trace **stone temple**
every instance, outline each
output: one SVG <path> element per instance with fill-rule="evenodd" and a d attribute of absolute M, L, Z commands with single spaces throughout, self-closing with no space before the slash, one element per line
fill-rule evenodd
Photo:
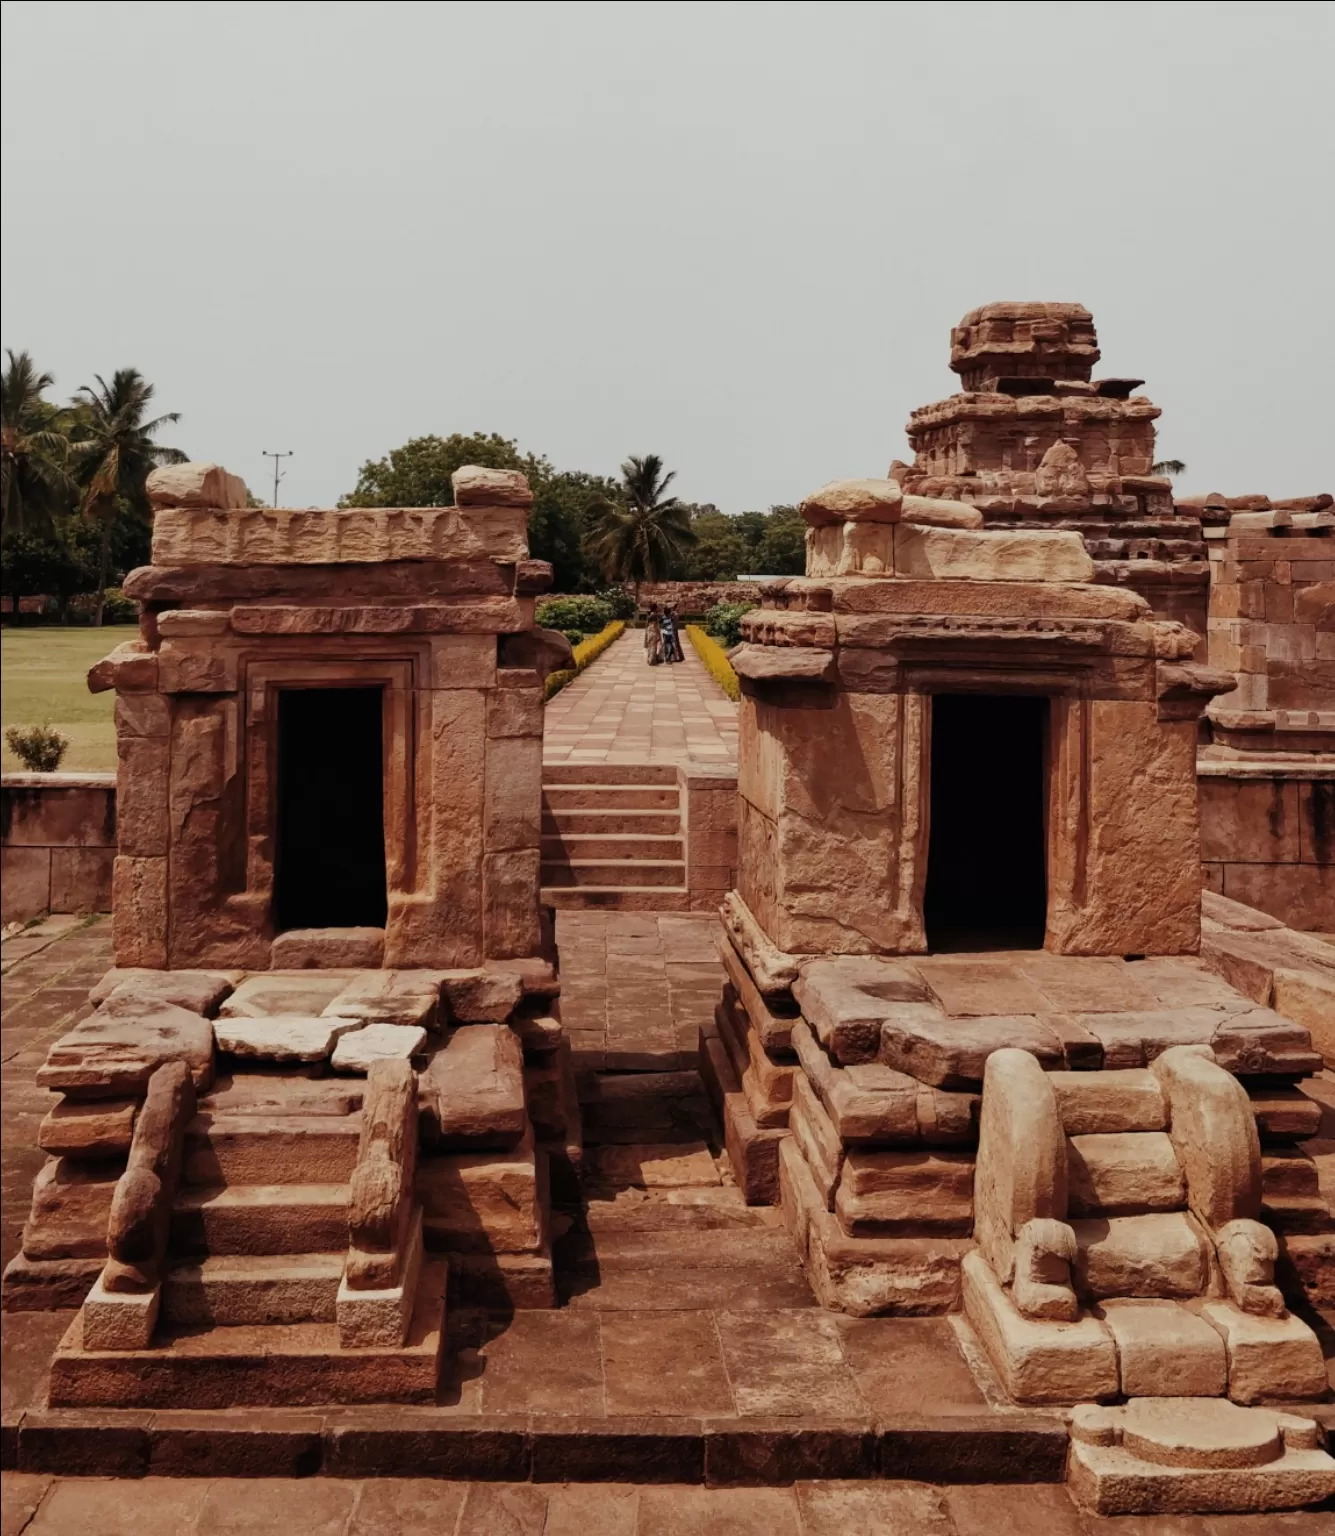
<path fill-rule="evenodd" d="M 1314 1322 L 1335 1303 L 1335 1226 L 1308 1151 L 1322 1108 L 1302 1087 L 1335 1048 L 1335 967 L 1328 944 L 1217 895 L 1203 920 L 1199 763 L 1246 775 L 1330 746 L 1321 646 L 1331 633 L 1330 498 L 1296 508 L 1181 505 L 1153 471 L 1156 410 L 1131 379 L 1093 379 L 1099 351 L 1090 314 L 1077 305 L 992 304 L 968 315 L 951 337 L 962 393 L 912 416 L 914 459 L 879 480 L 836 480 L 805 499 L 806 575 L 768 582 L 731 659 L 741 683 L 736 882 L 721 906 L 722 992 L 697 1057 L 732 1179 L 752 1208 L 773 1207 L 819 1307 L 833 1318 L 946 1318 L 997 1413 L 1064 1432 L 1065 1476 L 1077 1501 L 1098 1514 L 1292 1509 L 1335 1497 L 1328 1367 Z M 502 1316 L 554 1307 L 553 1225 L 581 1202 L 582 1130 L 554 933 L 540 902 L 542 684 L 565 642 L 534 627 L 533 600 L 550 576 L 524 545 L 529 488 L 517 474 L 461 470 L 451 509 L 286 512 L 247 509 L 240 484 L 211 465 L 155 475 L 153 563 L 126 584 L 142 605 L 141 637 L 93 669 L 92 686 L 116 688 L 120 763 L 114 969 L 93 991 L 94 1012 L 50 1048 L 37 1080 L 55 1092 L 23 1246 L 4 1277 L 7 1308 L 79 1307 L 50 1362 L 52 1410 L 287 1409 L 438 1401 L 451 1309 L 471 1305 Z M 561 1474 L 649 1478 L 659 1439 L 608 1419 L 563 1432 Z M 860 1475 L 812 1468 L 798 1405 L 740 1481 Z M 584 1436 L 619 1447 L 618 1472 L 579 1473 Z M 1281 604 L 1260 568 L 1260 546 L 1298 572 Z"/>

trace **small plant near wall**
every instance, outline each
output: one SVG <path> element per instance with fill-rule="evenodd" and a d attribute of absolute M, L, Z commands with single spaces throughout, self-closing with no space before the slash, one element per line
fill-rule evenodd
<path fill-rule="evenodd" d="M 5 732 L 6 744 L 30 772 L 56 772 L 69 746 L 68 738 L 49 725 L 30 725 L 25 727 L 11 726 Z"/>

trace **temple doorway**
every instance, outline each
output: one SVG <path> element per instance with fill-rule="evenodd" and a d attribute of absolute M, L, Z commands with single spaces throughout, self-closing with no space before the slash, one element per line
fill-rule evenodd
<path fill-rule="evenodd" d="M 930 836 L 924 914 L 928 946 L 932 951 L 1042 948 L 1046 926 L 1045 758 L 1048 700 L 1042 697 L 938 694 L 932 700 L 930 792 Z"/>
<path fill-rule="evenodd" d="M 278 702 L 277 827 L 275 874 L 275 930 L 315 927 L 385 926 L 387 899 L 383 814 L 383 688 L 373 687 L 287 689 L 280 692 Z"/>

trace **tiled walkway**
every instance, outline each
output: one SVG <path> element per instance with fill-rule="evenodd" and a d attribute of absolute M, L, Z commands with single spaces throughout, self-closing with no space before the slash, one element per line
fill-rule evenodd
<path fill-rule="evenodd" d="M 549 763 L 656 762 L 698 761 L 735 764 L 737 752 L 737 707 L 708 674 L 688 639 L 683 639 L 684 662 L 650 667 L 645 660 L 642 631 L 632 630 L 618 640 L 547 705 L 544 738 L 544 760 Z"/>

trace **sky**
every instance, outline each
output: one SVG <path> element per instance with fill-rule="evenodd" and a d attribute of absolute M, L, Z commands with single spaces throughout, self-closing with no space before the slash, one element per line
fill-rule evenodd
<path fill-rule="evenodd" d="M 45 3 L 3 4 L 0 342 L 31 351 L 65 394 L 121 366 L 137 366 L 181 420 L 163 440 L 225 465 L 271 499 L 270 450 L 291 450 L 281 505 L 328 505 L 354 485 L 360 464 L 419 434 L 496 430 L 564 468 L 612 473 L 626 454 L 656 452 L 678 473 L 677 492 L 732 512 L 793 501 L 829 479 L 886 473 L 913 407 L 953 394 L 948 332 L 971 307 L 1001 298 L 1080 301 L 1093 311 L 1104 355 L 1095 375 L 1135 375 L 1161 409 L 1159 453 L 1188 463 L 1178 489 L 1286 496 L 1333 489 L 1335 313 L 1335 4 L 1229 3 L 593 3 Z"/>

